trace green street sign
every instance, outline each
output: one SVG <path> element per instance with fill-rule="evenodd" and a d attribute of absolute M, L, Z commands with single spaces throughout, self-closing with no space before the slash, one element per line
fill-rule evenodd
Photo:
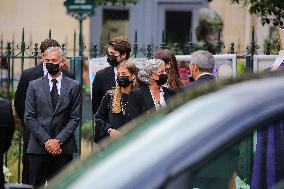
<path fill-rule="evenodd" d="M 66 6 L 68 15 L 69 14 L 81 14 L 79 15 L 85 14 L 89 16 L 95 13 L 94 12 L 95 5 L 94 1 L 90 0 L 67 0 L 64 2 L 64 6 Z"/>

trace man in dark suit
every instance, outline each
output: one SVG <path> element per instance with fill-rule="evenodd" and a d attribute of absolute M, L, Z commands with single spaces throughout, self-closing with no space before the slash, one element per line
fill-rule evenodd
<path fill-rule="evenodd" d="M 44 60 L 48 72 L 45 76 L 30 82 L 29 85 L 26 96 L 24 122 L 25 126 L 31 134 L 30 135 L 27 151 L 30 161 L 30 168 L 29 183 L 35 186 L 38 186 L 47 181 L 47 179 L 72 160 L 73 154 L 78 152 L 77 148 L 74 133 L 80 122 L 80 94 L 81 88 L 78 82 L 63 75 L 61 71 L 64 64 L 64 53 L 60 47 L 50 47 L 45 51 Z"/>
<path fill-rule="evenodd" d="M 4 188 L 4 183 L 3 166 L 3 154 L 9 149 L 13 135 L 14 131 L 14 121 L 11 103 L 8 101 L 1 98 L 0 99 L 0 187 L 1 189 Z"/>
<path fill-rule="evenodd" d="M 198 86 L 202 83 L 210 81 L 215 79 L 215 77 L 211 74 L 213 70 L 215 63 L 214 57 L 210 52 L 202 50 L 200 50 L 193 52 L 191 55 L 191 60 L 189 66 L 191 76 L 194 80 L 194 82 L 192 82 L 187 85 L 182 87 L 181 90 L 181 91 L 185 91 L 189 89 L 194 88 Z"/>
<path fill-rule="evenodd" d="M 34 67 L 27 69 L 23 71 L 15 94 L 15 99 L 14 103 L 15 109 L 21 121 L 21 123 L 23 127 L 23 139 L 24 143 L 23 148 L 23 154 L 22 161 L 23 165 L 22 178 L 22 183 L 28 184 L 29 164 L 29 160 L 27 152 L 26 154 L 27 148 L 27 146 L 29 138 L 29 133 L 25 127 L 23 123 L 25 106 L 26 93 L 28 88 L 29 82 L 39 78 L 42 77 L 47 74 L 47 71 L 45 65 L 42 60 L 40 64 Z M 55 40 L 51 39 L 47 39 L 42 42 L 40 46 L 41 55 L 43 58 L 45 50 L 50 47 L 60 47 L 60 44 Z M 66 70 L 64 69 L 63 68 L 62 72 L 64 76 L 74 79 L 74 75 Z"/>
<path fill-rule="evenodd" d="M 117 66 L 122 62 L 129 59 L 131 50 L 131 46 L 127 39 L 127 38 L 120 36 L 115 38 L 114 38 L 108 42 L 108 49 L 107 60 L 110 66 L 104 69 L 97 72 L 94 80 L 92 83 L 92 108 L 93 114 L 96 114 L 98 108 L 106 92 L 116 85 Z M 95 129 L 95 135 L 94 142 L 96 142 L 100 141 L 103 135 L 97 127 Z"/>

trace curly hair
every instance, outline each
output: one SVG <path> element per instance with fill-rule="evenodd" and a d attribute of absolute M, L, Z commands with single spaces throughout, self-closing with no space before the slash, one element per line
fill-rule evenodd
<path fill-rule="evenodd" d="M 165 64 L 163 60 L 159 59 L 150 59 L 145 61 L 138 73 L 138 78 L 143 84 L 148 85 L 152 82 L 151 78 L 152 74 L 156 71 L 161 64 Z"/>
<path fill-rule="evenodd" d="M 129 59 L 131 50 L 131 45 L 126 37 L 120 36 L 118 36 L 112 39 L 108 42 L 108 45 L 114 48 L 114 50 L 118 51 L 121 54 L 126 54 L 126 59 Z"/>
<path fill-rule="evenodd" d="M 43 53 L 50 47 L 61 47 L 61 46 L 58 41 L 57 41 L 53 39 L 45 39 L 45 40 L 41 42 L 40 46 L 40 50 L 42 54 Z"/>
<path fill-rule="evenodd" d="M 115 113 L 120 113 L 122 111 L 121 104 L 121 87 L 120 87 L 117 85 L 114 90 L 113 92 L 112 107 L 112 112 Z M 137 67 L 133 63 L 125 61 L 120 64 L 118 68 L 124 68 L 128 70 L 130 74 L 135 76 L 135 78 L 133 82 L 131 84 L 131 91 L 137 88 L 138 84 L 137 83 Z"/>

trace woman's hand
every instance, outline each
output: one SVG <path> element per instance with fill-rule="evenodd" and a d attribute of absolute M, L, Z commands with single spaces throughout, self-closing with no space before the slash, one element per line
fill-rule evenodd
<path fill-rule="evenodd" d="M 109 132 L 110 137 L 116 137 L 120 135 L 120 132 L 118 130 L 114 129 L 109 129 L 108 134 Z"/>

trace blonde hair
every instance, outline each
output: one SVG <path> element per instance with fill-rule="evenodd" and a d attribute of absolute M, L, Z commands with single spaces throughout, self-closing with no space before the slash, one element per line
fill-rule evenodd
<path fill-rule="evenodd" d="M 117 84 L 113 92 L 112 107 L 112 112 L 115 113 L 120 113 L 122 111 L 121 102 L 121 86 L 120 88 Z M 120 68 L 124 68 L 128 70 L 130 74 L 135 76 L 135 77 L 134 81 L 130 84 L 131 86 L 131 91 L 137 88 L 137 70 L 136 65 L 130 62 L 126 61 L 119 64 L 118 69 Z"/>

